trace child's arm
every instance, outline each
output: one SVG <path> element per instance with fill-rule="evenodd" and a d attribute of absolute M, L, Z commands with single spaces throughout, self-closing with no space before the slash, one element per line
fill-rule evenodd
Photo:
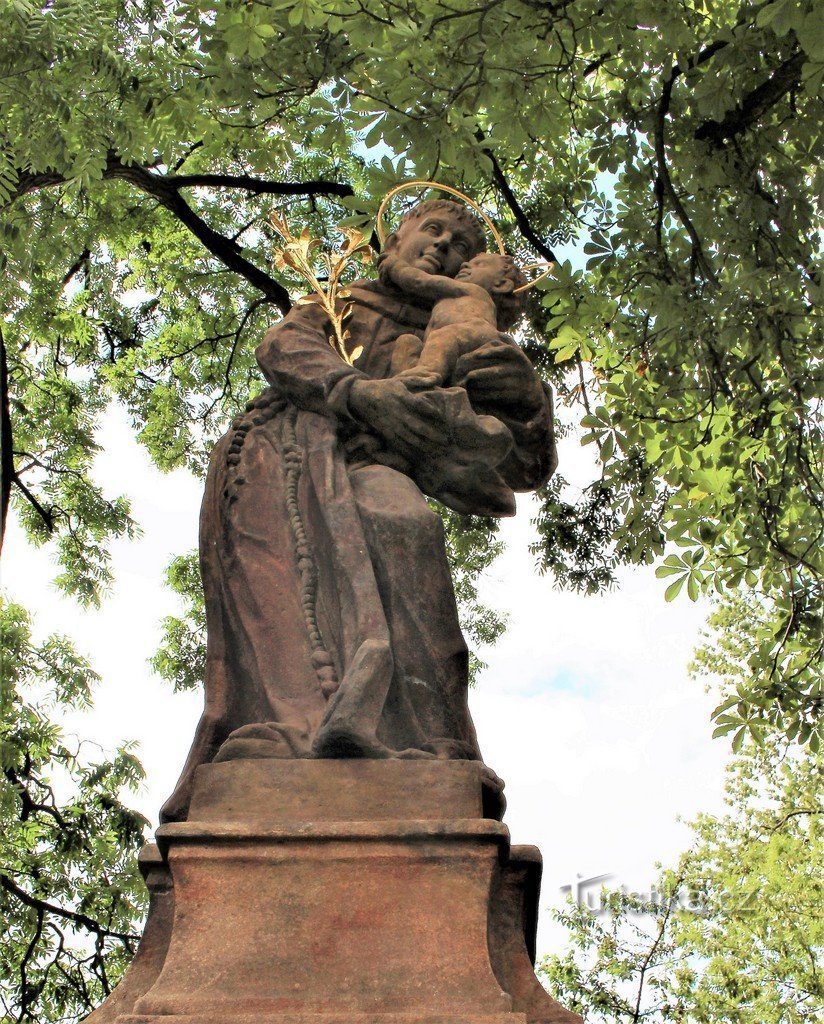
<path fill-rule="evenodd" d="M 392 252 L 381 258 L 379 273 L 382 280 L 388 280 L 402 290 L 415 296 L 435 302 L 445 298 L 461 298 L 474 295 L 478 291 L 486 293 L 479 285 L 465 281 L 458 281 L 442 275 L 432 274 L 420 270 L 397 258 Z"/>

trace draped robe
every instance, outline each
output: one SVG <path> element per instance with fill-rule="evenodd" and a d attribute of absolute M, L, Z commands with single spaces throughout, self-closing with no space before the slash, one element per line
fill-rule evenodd
<path fill-rule="evenodd" d="M 355 368 L 343 362 L 328 343 L 331 326 L 318 303 L 299 304 L 269 332 L 255 354 L 270 385 L 235 422 L 213 452 L 201 513 L 200 552 L 208 632 L 204 711 L 183 774 L 161 815 L 165 821 L 186 818 L 195 767 L 216 759 L 318 756 L 312 743 L 333 709 L 368 708 L 385 756 L 481 758 L 467 703 L 467 649 L 461 633 L 440 518 L 431 511 L 415 483 L 349 413 L 347 401 L 352 382 L 359 377 L 387 378 L 395 341 L 402 335 L 422 336 L 431 311 L 381 282 L 365 281 L 352 286 L 351 347 L 364 346 Z M 544 482 L 555 467 L 551 399 L 545 388 L 539 410 L 492 402 L 478 411 L 496 416 L 512 433 L 513 446 L 503 471 L 513 490 L 532 490 Z M 473 369 L 471 354 L 461 370 L 469 380 Z"/>

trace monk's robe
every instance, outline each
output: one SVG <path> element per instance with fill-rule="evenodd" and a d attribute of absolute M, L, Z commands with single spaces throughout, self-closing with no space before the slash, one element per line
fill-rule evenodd
<path fill-rule="evenodd" d="M 332 327 L 317 302 L 299 304 L 267 334 L 256 355 L 270 387 L 250 403 L 213 452 L 201 514 L 200 554 L 208 633 L 204 710 L 183 774 L 162 813 L 163 820 L 185 819 L 196 766 L 217 759 L 319 756 L 314 740 L 332 712 L 366 715 L 376 731 L 376 752 L 339 749 L 337 755 L 481 758 L 467 704 L 468 652 L 460 629 L 441 522 L 398 460 L 349 413 L 348 393 L 355 378 L 388 378 L 394 342 L 402 335 L 423 336 L 430 310 L 378 281 L 363 281 L 352 287 L 351 350 L 364 346 L 354 368 L 343 361 L 328 344 Z M 495 416 L 510 431 L 513 441 L 502 472 L 513 491 L 539 487 L 556 467 L 549 391 L 532 387 L 542 398 L 527 409 L 487 399 L 478 412 Z M 463 360 L 462 371 L 471 382 L 472 354 Z"/>

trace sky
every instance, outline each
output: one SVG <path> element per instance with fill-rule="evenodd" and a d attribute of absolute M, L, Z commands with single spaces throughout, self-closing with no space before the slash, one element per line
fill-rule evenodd
<path fill-rule="evenodd" d="M 485 760 L 505 781 L 512 842 L 539 845 L 545 861 L 538 954 L 563 948 L 564 933 L 550 921 L 549 908 L 563 904 L 562 888 L 596 875 L 609 875 L 608 884 L 647 893 L 654 884 L 657 863 L 671 864 L 690 841 L 686 819 L 722 808 L 724 766 L 729 754 L 724 740 L 711 740 L 710 711 L 717 701 L 686 673 L 690 655 L 698 641 L 709 607 L 682 597 L 670 605 L 663 600 L 664 585 L 649 567 L 621 572 L 621 588 L 594 598 L 557 590 L 550 578 L 537 575 L 529 552 L 532 503 L 528 496 L 519 501 L 518 515 L 502 524 L 506 550 L 479 582 L 481 599 L 509 616 L 509 629 L 493 648 L 480 652 L 488 664 L 469 698 Z M 202 693 L 176 694 L 150 671 L 148 660 L 158 644 L 162 617 L 177 610 L 176 598 L 160 584 L 170 558 L 196 547 L 201 484 L 184 470 L 161 475 L 136 443 L 124 412 L 113 406 L 102 422 L 95 473 L 110 495 L 128 493 L 143 531 L 140 539 L 113 544 L 115 584 L 101 611 L 81 610 L 52 587 L 53 566 L 48 549 L 32 550 L 11 521 L 4 550 L 2 584 L 6 594 L 34 611 L 36 636 L 58 631 L 70 635 L 102 676 L 93 712 L 70 714 L 64 728 L 111 751 L 124 740 L 134 741 L 147 774 L 145 785 L 132 803 L 156 825 L 158 808 L 171 791 L 183 764 L 202 705 Z M 561 441 L 559 453 L 563 474 L 575 487 L 591 474 L 588 451 L 573 433 Z"/>

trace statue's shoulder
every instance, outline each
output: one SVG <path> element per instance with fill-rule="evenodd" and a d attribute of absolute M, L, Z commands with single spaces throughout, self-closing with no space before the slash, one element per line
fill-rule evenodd
<path fill-rule="evenodd" d="M 345 287 L 352 293 L 352 298 L 356 301 L 368 301 L 373 304 L 390 303 L 393 299 L 397 301 L 400 297 L 400 293 L 394 293 L 388 289 L 378 279 L 358 278 Z"/>
<path fill-rule="evenodd" d="M 431 305 L 419 304 L 417 299 L 377 280 L 369 279 L 358 279 L 348 286 L 352 300 L 358 306 L 364 307 L 396 323 L 411 327 L 422 328 L 426 326 L 431 315 Z"/>

